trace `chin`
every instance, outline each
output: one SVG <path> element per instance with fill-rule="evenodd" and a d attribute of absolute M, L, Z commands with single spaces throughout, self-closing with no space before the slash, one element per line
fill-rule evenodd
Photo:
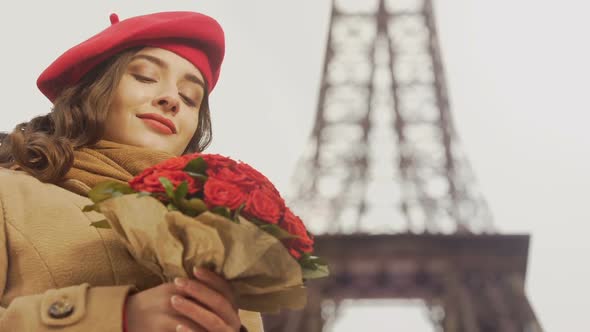
<path fill-rule="evenodd" d="M 121 140 L 122 142 L 120 143 L 126 144 L 137 147 L 149 148 L 151 149 L 163 151 L 167 151 L 170 150 L 165 147 L 168 145 L 163 143 L 165 142 L 161 142 L 161 139 L 157 139 L 149 138 L 139 139 L 135 137 L 127 140 Z"/>
<path fill-rule="evenodd" d="M 119 137 L 115 141 L 133 146 L 147 148 L 159 151 L 165 152 L 176 155 L 180 155 L 185 150 L 182 150 L 179 152 L 174 143 L 174 137 L 170 136 L 164 136 L 156 134 L 150 131 L 146 132 L 145 131 L 133 136 L 129 137 Z"/>

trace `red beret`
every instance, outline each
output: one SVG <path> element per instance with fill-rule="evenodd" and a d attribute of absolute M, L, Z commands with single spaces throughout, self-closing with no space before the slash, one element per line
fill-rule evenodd
<path fill-rule="evenodd" d="M 209 16 L 193 12 L 162 12 L 129 18 L 119 22 L 117 15 L 111 14 L 111 26 L 85 41 L 68 50 L 54 61 L 38 78 L 37 85 L 43 94 L 53 102 L 63 89 L 76 83 L 88 72 L 97 65 L 120 52 L 131 47 L 142 46 L 157 47 L 169 50 L 187 59 L 201 71 L 211 93 L 218 79 L 225 51 L 224 34 L 222 29 L 218 22 Z"/>

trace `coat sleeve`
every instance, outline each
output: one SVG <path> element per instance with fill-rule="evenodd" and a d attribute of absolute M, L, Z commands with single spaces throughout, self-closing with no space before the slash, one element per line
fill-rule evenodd
<path fill-rule="evenodd" d="M 10 332 L 14 331 L 25 332 L 31 331 L 40 332 L 50 331 L 71 332 L 77 331 L 100 332 L 122 331 L 122 314 L 125 300 L 133 285 L 104 287 L 91 287 L 87 283 L 68 287 L 48 290 L 40 294 L 29 295 L 15 298 L 8 304 L 0 308 L 0 332 Z M 7 286 L 7 275 L 9 266 L 7 240 L 7 227 L 4 216 L 4 209 L 0 199 L 0 298 L 2 298 Z"/>

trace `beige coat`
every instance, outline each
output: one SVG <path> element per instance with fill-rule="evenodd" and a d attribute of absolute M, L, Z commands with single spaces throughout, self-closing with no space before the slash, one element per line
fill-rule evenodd
<path fill-rule="evenodd" d="M 130 291 L 146 289 L 157 285 L 160 280 L 135 262 L 123 246 L 108 229 L 99 229 L 89 226 L 90 222 L 104 218 L 96 212 L 83 213 L 82 208 L 90 203 L 89 199 L 54 185 L 45 184 L 24 173 L 0 168 L 0 332 L 53 331 L 115 332 L 122 331 L 122 316 L 124 301 Z M 263 331 L 259 313 L 240 311 L 241 322 L 250 332 Z"/>

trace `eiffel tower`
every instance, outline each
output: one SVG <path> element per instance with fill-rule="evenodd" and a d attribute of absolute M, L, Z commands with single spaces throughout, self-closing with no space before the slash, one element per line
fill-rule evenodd
<path fill-rule="evenodd" d="M 345 299 L 421 299 L 435 331 L 456 332 L 538 332 L 543 331 L 524 293 L 529 236 L 499 234 L 493 225 L 491 213 L 477 187 L 467 159 L 462 153 L 452 120 L 431 0 L 333 0 L 330 26 L 316 118 L 309 145 L 299 163 L 294 179 L 296 190 L 289 202 L 316 236 L 316 253 L 329 261 L 332 275 L 327 279 L 309 283 L 309 300 L 305 310 L 264 316 L 266 331 L 301 332 L 320 332 L 338 317 L 339 306 Z M 389 330 L 397 330 L 393 322 Z"/>

